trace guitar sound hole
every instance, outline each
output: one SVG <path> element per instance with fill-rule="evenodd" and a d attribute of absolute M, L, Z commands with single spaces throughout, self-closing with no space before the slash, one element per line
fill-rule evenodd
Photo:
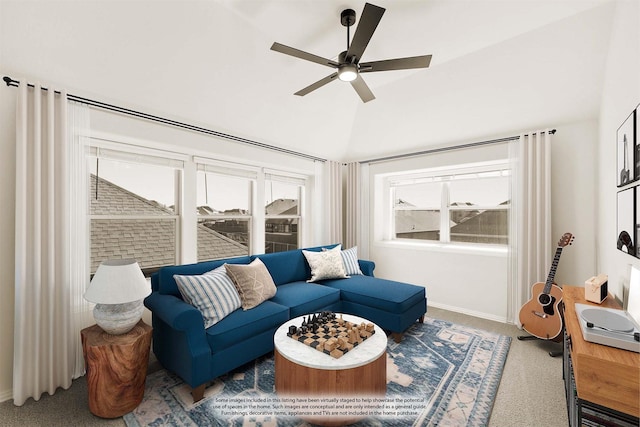
<path fill-rule="evenodd" d="M 540 294 L 538 298 L 539 302 L 542 306 L 545 306 L 549 304 L 552 300 L 551 296 L 548 294 Z"/>
<path fill-rule="evenodd" d="M 542 294 L 538 295 L 538 300 L 543 309 L 544 313 L 545 313 L 550 316 L 554 316 L 554 308 L 553 306 L 556 300 L 556 298 L 548 294 Z"/>

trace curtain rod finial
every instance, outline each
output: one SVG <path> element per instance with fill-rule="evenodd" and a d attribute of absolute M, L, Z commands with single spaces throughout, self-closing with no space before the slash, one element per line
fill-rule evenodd
<path fill-rule="evenodd" d="M 8 76 L 4 76 L 3 79 L 7 86 L 10 86 L 13 80 Z"/>

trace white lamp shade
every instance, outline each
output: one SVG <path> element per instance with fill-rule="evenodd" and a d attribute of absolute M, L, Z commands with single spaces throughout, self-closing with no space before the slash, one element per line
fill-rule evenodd
<path fill-rule="evenodd" d="M 141 300 L 151 293 L 151 288 L 143 274 L 137 262 L 133 259 L 123 259 L 119 260 L 108 260 L 100 264 L 84 295 L 85 299 L 91 302 L 99 304 L 121 304 Z"/>

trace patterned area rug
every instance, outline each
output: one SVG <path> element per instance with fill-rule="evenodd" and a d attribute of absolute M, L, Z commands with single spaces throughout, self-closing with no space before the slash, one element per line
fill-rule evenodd
<path fill-rule="evenodd" d="M 403 341 L 398 344 L 389 338 L 387 350 L 387 396 L 370 415 L 353 425 L 359 427 L 392 426 L 487 426 L 510 344 L 512 338 L 435 319 L 425 318 L 424 324 L 417 323 L 406 332 Z M 196 404 L 192 402 L 189 388 L 180 379 L 164 370 L 153 373 L 147 377 L 145 398 L 136 410 L 123 417 L 128 427 L 155 426 L 246 426 L 305 427 L 309 424 L 280 410 L 280 404 L 274 391 L 274 355 L 268 355 L 217 379 L 205 392 L 205 398 Z"/>

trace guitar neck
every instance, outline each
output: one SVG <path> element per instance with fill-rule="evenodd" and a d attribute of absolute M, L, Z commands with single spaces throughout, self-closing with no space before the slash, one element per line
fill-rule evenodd
<path fill-rule="evenodd" d="M 547 294 L 550 292 L 555 276 L 560 257 L 563 249 L 563 247 L 557 247 L 550 271 L 547 279 L 545 285 L 543 292 Z"/>

